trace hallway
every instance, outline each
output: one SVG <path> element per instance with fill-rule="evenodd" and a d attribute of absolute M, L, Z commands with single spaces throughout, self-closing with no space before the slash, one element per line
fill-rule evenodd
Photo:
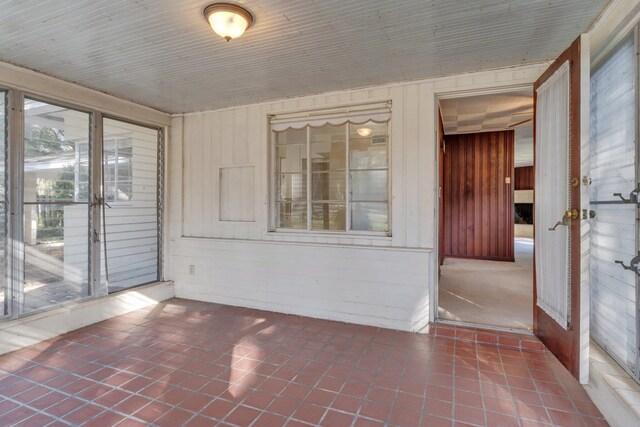
<path fill-rule="evenodd" d="M 439 318 L 444 319 L 514 329 L 532 330 L 533 260 L 533 239 L 515 238 L 515 262 L 490 261 L 455 258 L 446 258 L 441 270 L 441 277 L 439 283 Z"/>

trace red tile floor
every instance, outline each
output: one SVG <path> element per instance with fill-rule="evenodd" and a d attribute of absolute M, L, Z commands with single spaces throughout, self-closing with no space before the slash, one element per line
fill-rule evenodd
<path fill-rule="evenodd" d="M 435 335 L 415 334 L 232 307 L 174 299 L 154 307 L 124 315 L 0 357 L 0 426 L 112 426 L 217 426 L 385 426 L 602 426 L 607 425 L 582 388 L 548 352 L 497 346 L 440 333 Z"/>

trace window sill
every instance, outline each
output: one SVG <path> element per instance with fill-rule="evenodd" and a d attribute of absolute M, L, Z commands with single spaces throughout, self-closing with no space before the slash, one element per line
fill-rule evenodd
<path fill-rule="evenodd" d="M 389 232 L 355 231 L 344 232 L 340 231 L 329 231 L 315 230 L 311 231 L 307 230 L 285 229 L 276 229 L 267 231 L 267 235 L 281 235 L 304 236 L 310 236 L 346 238 L 361 238 L 374 239 L 391 240 L 393 236 Z"/>
<path fill-rule="evenodd" d="M 0 322 L 0 355 L 50 339 L 73 330 L 148 306 L 154 305 L 175 296 L 174 284 L 170 281 L 156 282 L 117 293 L 70 302 L 64 305 L 51 307 L 16 318 Z"/>
<path fill-rule="evenodd" d="M 620 367 L 616 363 L 599 345 L 592 340 L 590 344 L 590 373 L 589 384 L 585 388 L 590 397 L 611 425 L 640 425 L 640 384 L 634 380 L 631 376 Z"/>
<path fill-rule="evenodd" d="M 385 233 L 367 233 L 345 232 L 290 230 L 279 229 L 274 231 L 269 231 L 265 233 L 263 239 L 267 241 L 294 243 L 325 244 L 357 246 L 367 246 L 388 247 L 392 246 L 393 238 Z"/>

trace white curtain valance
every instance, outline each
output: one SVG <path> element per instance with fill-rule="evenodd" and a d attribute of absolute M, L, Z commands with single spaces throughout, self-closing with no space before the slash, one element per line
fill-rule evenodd
<path fill-rule="evenodd" d="M 378 123 L 383 123 L 389 121 L 391 114 L 391 102 L 383 102 L 385 103 L 368 104 L 337 108 L 333 109 L 317 110 L 274 115 L 270 116 L 271 127 L 273 131 L 280 132 L 289 129 L 301 129 L 307 126 L 316 127 L 327 125 L 342 125 L 346 123 L 361 124 L 371 121 Z"/>

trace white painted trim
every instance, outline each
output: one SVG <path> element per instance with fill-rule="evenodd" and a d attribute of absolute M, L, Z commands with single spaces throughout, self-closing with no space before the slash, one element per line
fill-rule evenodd
<path fill-rule="evenodd" d="M 157 282 L 97 298 L 71 303 L 17 319 L 0 323 L 0 354 L 11 352 L 86 326 L 145 307 L 151 306 L 175 296 L 175 290 L 173 282 Z"/>
<path fill-rule="evenodd" d="M 294 241 L 274 240 L 264 240 L 241 238 L 203 237 L 198 237 L 182 236 L 179 240 L 190 241 L 204 241 L 202 242 L 213 241 L 247 243 L 254 243 L 266 245 L 282 245 L 305 246 L 329 247 L 342 248 L 354 248 L 381 251 L 430 253 L 435 251 L 433 248 L 404 247 L 384 246 L 376 246 L 356 244 L 350 244 L 342 243 L 338 244 L 330 243 Z M 367 239 L 371 239 L 371 236 L 366 236 Z"/>
<path fill-rule="evenodd" d="M 590 126 L 591 122 L 590 93 L 591 86 L 590 59 L 590 37 L 586 34 L 581 34 L 580 39 L 581 50 L 580 55 L 580 98 L 581 102 L 580 109 L 580 176 L 577 177 L 580 183 L 580 208 L 588 212 L 590 199 L 590 190 L 589 185 L 583 182 L 582 177 L 588 177 L 590 170 Z M 581 220 L 580 225 L 580 289 L 579 296 L 580 304 L 579 357 L 579 381 L 583 384 L 587 384 L 589 380 L 590 324 L 590 271 L 589 267 L 590 255 L 590 225 L 589 220 Z"/>
<path fill-rule="evenodd" d="M 594 67 L 607 56 L 610 51 L 640 22 L 640 0 L 614 0 L 603 12 L 592 26 L 588 33 L 588 37 L 590 42 L 591 62 L 591 66 Z"/>
<path fill-rule="evenodd" d="M 469 90 L 462 90 L 452 89 L 439 91 L 435 93 L 437 102 L 442 99 L 452 99 L 464 97 L 499 94 L 514 92 L 520 92 L 526 90 L 530 90 L 533 98 L 533 83 L 527 84 L 518 84 L 495 87 L 488 87 Z M 550 66 L 552 62 L 546 62 L 540 65 Z M 475 132 L 467 132 L 471 134 Z"/>
<path fill-rule="evenodd" d="M 122 117 L 144 123 L 152 124 L 158 126 L 170 126 L 171 116 L 167 113 L 91 89 L 4 62 L 0 62 L 0 86 L 22 90 L 25 94 L 52 99 L 89 110 L 98 110 L 116 117 Z"/>
<path fill-rule="evenodd" d="M 171 275 L 170 268 L 171 244 L 170 246 L 171 234 L 171 222 L 172 218 L 169 200 L 170 183 L 169 174 L 169 153 L 172 134 L 170 126 L 163 126 L 162 131 L 164 136 L 163 143 L 163 164 L 164 170 L 158 171 L 161 175 L 163 179 L 163 204 L 162 239 L 162 249 L 161 253 L 162 257 L 161 261 L 162 265 L 160 280 L 164 280 Z"/>

